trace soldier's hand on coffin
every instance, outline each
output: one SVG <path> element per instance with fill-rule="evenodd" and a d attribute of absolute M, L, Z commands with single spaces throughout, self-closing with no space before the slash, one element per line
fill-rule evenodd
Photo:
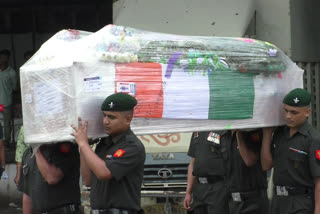
<path fill-rule="evenodd" d="M 272 135 L 273 135 L 274 127 L 266 127 L 264 128 L 263 129 L 263 138 L 262 143 L 269 144 L 271 143 Z"/>
<path fill-rule="evenodd" d="M 80 147 L 84 144 L 88 144 L 87 127 L 88 129 L 88 121 L 85 121 L 83 125 L 83 123 L 81 118 L 79 116 L 78 121 L 78 127 L 72 124 L 71 126 L 74 130 L 75 132 L 71 134 L 71 135 L 75 137 L 76 142 L 79 146 Z"/>
<path fill-rule="evenodd" d="M 263 128 L 263 136 L 272 136 L 273 131 L 274 127 L 267 127 Z"/>

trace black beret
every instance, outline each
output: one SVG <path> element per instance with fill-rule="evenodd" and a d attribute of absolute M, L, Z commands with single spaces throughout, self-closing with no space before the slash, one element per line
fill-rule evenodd
<path fill-rule="evenodd" d="M 101 110 L 104 111 L 126 111 L 133 110 L 133 108 L 137 105 L 137 101 L 135 98 L 128 94 L 122 93 L 116 93 L 107 97 L 104 101 L 101 107 Z"/>
<path fill-rule="evenodd" d="M 311 100 L 311 95 L 307 90 L 300 88 L 296 88 L 291 91 L 284 97 L 283 102 L 285 104 L 290 105 L 288 106 L 298 107 L 302 107 L 307 106 L 310 104 Z"/>

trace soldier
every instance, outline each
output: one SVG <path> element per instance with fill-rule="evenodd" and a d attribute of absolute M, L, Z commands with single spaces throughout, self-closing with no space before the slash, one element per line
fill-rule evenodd
<path fill-rule="evenodd" d="M 192 137 L 188 153 L 191 159 L 188 169 L 188 180 L 185 199 L 184 200 L 184 208 L 188 210 L 193 210 L 195 214 L 203 214 L 210 213 L 225 214 L 229 213 L 228 204 L 227 179 L 226 181 L 228 153 L 228 141 L 226 141 L 224 136 L 214 132 L 194 132 Z M 191 197 L 193 201 L 191 205 Z"/>
<path fill-rule="evenodd" d="M 262 141 L 262 134 L 261 129 L 250 131 L 229 131 L 225 133 L 225 138 L 228 138 L 230 145 L 229 152 L 230 150 L 230 156 L 228 164 L 228 179 L 230 195 L 229 204 L 230 214 L 267 214 L 269 203 L 267 196 L 267 181 L 266 174 L 262 169 L 260 161 L 260 153 Z"/>
<path fill-rule="evenodd" d="M 263 169 L 267 170 L 274 167 L 274 176 L 273 180 L 275 187 L 275 193 L 271 205 L 271 214 L 286 214 L 293 213 L 298 214 L 313 213 L 320 214 L 320 134 L 306 121 L 311 111 L 310 108 L 311 94 L 307 91 L 301 88 L 297 88 L 288 93 L 283 99 L 284 109 L 284 114 L 286 121 L 286 125 L 276 129 L 271 140 L 272 130 L 268 130 L 269 140 L 263 142 L 261 158 Z"/>
<path fill-rule="evenodd" d="M 22 159 L 22 164 L 21 175 L 18 186 L 19 191 L 23 192 L 23 213 L 26 214 L 78 214 L 80 213 L 80 189 L 79 185 L 80 169 L 80 159 L 77 145 L 69 142 L 62 142 L 64 143 L 42 145 L 33 155 L 33 148 L 30 146 L 25 152 Z"/>
<path fill-rule="evenodd" d="M 140 194 L 144 171 L 145 149 L 141 142 L 130 129 L 130 124 L 133 117 L 133 109 L 137 102 L 135 98 L 127 94 L 117 93 L 106 98 L 101 107 L 104 116 L 103 121 L 104 130 L 109 136 L 101 140 L 94 153 L 88 143 L 87 130 L 88 124 L 87 120 L 83 125 L 80 117 L 79 120 L 79 127 L 72 126 L 75 131 L 72 135 L 74 136 L 80 148 L 81 166 L 82 175 L 86 186 L 91 186 L 91 191 L 90 195 L 91 203 L 91 213 L 96 214 L 132 214 L 143 213 L 140 206 Z"/>

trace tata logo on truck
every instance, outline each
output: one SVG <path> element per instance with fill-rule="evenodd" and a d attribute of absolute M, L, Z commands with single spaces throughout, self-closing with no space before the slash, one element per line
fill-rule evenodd
<path fill-rule="evenodd" d="M 173 173 L 170 169 L 166 168 L 161 168 L 163 169 L 158 170 L 158 176 L 165 179 L 170 177 L 174 174 Z"/>

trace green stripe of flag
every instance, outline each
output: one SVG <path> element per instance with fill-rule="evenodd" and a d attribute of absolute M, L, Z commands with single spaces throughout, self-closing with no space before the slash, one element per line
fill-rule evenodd
<path fill-rule="evenodd" d="M 210 99 L 209 109 L 209 113 L 208 118 L 211 119 L 245 119 L 252 118 L 253 114 L 254 98 L 254 83 L 253 78 L 254 74 L 236 72 L 225 70 L 221 71 L 215 71 L 209 75 Z"/>

